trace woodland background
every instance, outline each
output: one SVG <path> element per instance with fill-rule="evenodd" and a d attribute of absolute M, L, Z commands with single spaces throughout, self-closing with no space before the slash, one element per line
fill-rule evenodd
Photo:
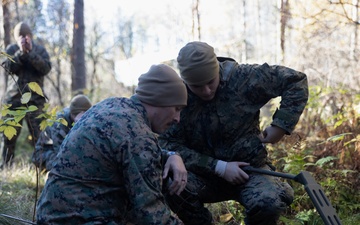
<path fill-rule="evenodd" d="M 360 137 L 359 133 L 360 111 L 360 48 L 360 0 L 221 0 L 161 0 L 147 1 L 135 0 L 129 1 L 93 0 L 2 0 L 2 15 L 0 19 L 4 29 L 0 29 L 0 51 L 4 52 L 7 45 L 13 42 L 12 28 L 20 21 L 26 21 L 33 29 L 35 39 L 46 47 L 51 57 L 53 68 L 47 77 L 44 91 L 49 100 L 50 108 L 67 106 L 74 93 L 82 92 L 88 95 L 94 103 L 111 96 L 131 96 L 136 86 L 138 76 L 147 71 L 151 64 L 166 63 L 176 68 L 176 56 L 180 48 L 190 41 L 201 40 L 213 45 L 217 55 L 231 57 L 242 63 L 263 63 L 284 65 L 306 73 L 309 81 L 310 97 L 306 108 L 294 133 L 275 145 L 268 145 L 270 156 L 279 171 L 296 174 L 304 170 L 310 171 L 323 188 L 337 211 L 344 224 L 360 224 Z M 26 127 L 25 125 L 17 146 L 16 167 L 13 171 L 0 171 L 0 212 L 33 221 L 35 201 L 47 176 L 34 169 L 29 160 L 32 150 L 26 142 Z M 323 224 L 302 186 L 289 181 L 294 188 L 296 197 L 288 212 L 281 218 L 282 224 Z M 209 205 L 219 224 L 234 224 L 243 222 L 242 207 L 234 201 Z M 279 98 L 267 104 L 262 111 L 262 127 L 270 123 L 272 113 L 278 105 Z M 15 81 L 2 70 L 0 74 L 0 98 L 4 98 L 7 83 Z M 13 220 L 0 217 L 0 224 L 17 224 Z"/>

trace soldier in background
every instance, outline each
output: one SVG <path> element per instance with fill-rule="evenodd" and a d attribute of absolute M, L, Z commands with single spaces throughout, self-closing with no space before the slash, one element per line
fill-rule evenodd
<path fill-rule="evenodd" d="M 240 64 L 229 58 L 216 58 L 213 47 L 203 42 L 190 42 L 181 49 L 177 58 L 180 74 L 188 89 L 188 104 L 181 114 L 181 123 L 176 124 L 160 137 L 160 143 L 162 147 L 179 152 L 184 160 L 188 173 L 188 181 L 186 189 L 180 196 L 174 195 L 167 195 L 168 204 L 185 224 L 207 225 L 212 223 L 212 216 L 209 210 L 203 204 L 231 200 L 236 200 L 245 207 L 245 221 L 247 225 L 275 225 L 280 215 L 293 200 L 293 189 L 287 184 L 274 177 L 258 174 L 247 174 L 241 168 L 248 165 L 269 170 L 274 169 L 269 160 L 264 143 L 276 143 L 286 134 L 291 134 L 308 100 L 308 89 L 307 78 L 305 74 L 283 66 L 256 65 Z M 282 98 L 280 108 L 275 112 L 271 125 L 261 132 L 259 125 L 259 118 L 260 108 L 266 104 L 269 100 L 278 96 Z"/>
<path fill-rule="evenodd" d="M 52 167 L 61 144 L 70 130 L 73 126 L 81 117 L 92 105 L 91 100 L 86 96 L 81 94 L 76 96 L 70 101 L 70 106 L 65 108 L 61 111 L 57 113 L 56 118 L 57 121 L 51 126 L 46 127 L 44 131 L 42 131 L 38 140 L 35 147 L 35 150 L 32 156 L 32 162 L 38 167 L 42 170 L 50 171 Z M 60 119 L 66 121 L 67 125 L 61 123 Z"/>
<path fill-rule="evenodd" d="M 27 84 L 31 82 L 36 82 L 43 90 L 44 78 L 51 70 L 51 64 L 49 56 L 46 50 L 43 46 L 36 44 L 32 39 L 33 36 L 30 28 L 25 22 L 19 22 L 14 29 L 14 37 L 17 43 L 9 45 L 6 50 L 6 53 L 11 56 L 11 59 L 7 59 L 3 62 L 3 66 L 8 73 L 15 76 L 16 82 L 12 79 L 7 79 L 12 83 L 8 87 L 4 104 L 11 104 L 10 110 L 15 110 L 17 107 L 26 106 L 21 103 L 22 94 L 29 91 Z M 25 118 L 31 138 L 30 139 L 32 145 L 34 148 L 41 130 L 39 126 L 41 119 L 37 118 L 42 112 L 46 99 L 43 97 L 33 92 L 30 100 L 26 105 L 33 105 L 39 108 L 35 111 L 27 114 Z M 16 135 L 10 140 L 4 136 L 4 145 L 2 153 L 2 163 L 1 168 L 12 163 L 15 153 L 15 149 L 16 143 L 21 131 L 21 127 L 14 127 L 16 130 Z M 18 122 L 22 124 L 23 120 Z"/>
<path fill-rule="evenodd" d="M 171 67 L 162 64 L 152 66 L 148 72 L 140 75 L 136 94 L 129 98 L 108 98 L 92 106 L 73 127 L 64 140 L 47 180 L 38 202 L 37 209 L 37 224 L 138 224 L 161 224 L 166 225 L 183 223 L 174 217 L 166 204 L 165 199 L 162 193 L 163 180 L 172 174 L 173 183 L 168 187 L 169 194 L 180 194 L 186 186 L 187 172 L 180 156 L 173 152 L 162 150 L 158 143 L 158 134 L 163 132 L 174 123 L 178 123 L 180 118 L 180 111 L 186 106 L 187 98 L 187 93 L 185 85 L 179 76 Z"/>

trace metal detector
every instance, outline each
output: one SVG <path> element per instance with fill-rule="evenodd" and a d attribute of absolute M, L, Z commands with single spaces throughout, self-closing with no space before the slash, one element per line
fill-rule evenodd
<path fill-rule="evenodd" d="M 320 185 L 314 179 L 309 172 L 303 171 L 297 175 L 288 174 L 279 172 L 271 171 L 263 169 L 255 168 L 251 166 L 246 166 L 244 167 L 240 168 L 246 172 L 250 172 L 269 175 L 272 176 L 280 177 L 293 180 L 301 184 L 303 184 L 306 191 L 315 207 L 317 211 L 320 215 L 325 225 L 342 225 L 341 221 L 336 212 L 334 208 L 329 200 L 326 196 Z"/>

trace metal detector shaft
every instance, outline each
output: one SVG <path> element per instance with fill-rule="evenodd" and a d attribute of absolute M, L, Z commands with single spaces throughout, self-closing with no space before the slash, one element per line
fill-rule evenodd
<path fill-rule="evenodd" d="M 309 196 L 311 200 L 321 217 L 325 225 L 341 225 L 341 221 L 332 205 L 330 201 L 326 196 L 320 185 L 314 179 L 309 172 L 303 170 L 300 174 L 296 175 L 289 174 L 272 171 L 256 168 L 250 166 L 242 167 L 245 172 L 251 172 L 279 177 L 282 177 L 287 179 L 291 179 L 295 181 L 304 185 L 305 190 Z"/>
<path fill-rule="evenodd" d="M 242 171 L 243 170 L 246 172 L 253 172 L 263 174 L 279 177 L 285 178 L 288 179 L 295 179 L 296 176 L 295 175 L 283 173 L 279 172 L 271 171 L 263 169 L 255 168 L 251 166 L 244 166 L 246 167 L 242 167 Z"/>

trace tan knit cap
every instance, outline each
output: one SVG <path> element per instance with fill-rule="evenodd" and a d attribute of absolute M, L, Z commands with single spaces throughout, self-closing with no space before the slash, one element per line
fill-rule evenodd
<path fill-rule="evenodd" d="M 26 36 L 27 34 L 31 36 L 32 36 L 32 32 L 30 28 L 26 23 L 22 22 L 21 22 L 17 24 L 14 29 L 14 36 L 15 40 L 18 40 L 18 37 L 21 36 Z"/>
<path fill-rule="evenodd" d="M 158 65 L 152 65 L 148 72 L 141 75 L 138 80 L 138 86 L 136 89 L 136 95 L 139 99 L 141 101 L 148 104 L 161 107 L 168 106 L 187 106 L 187 92 L 186 87 L 184 83 L 177 73 L 170 67 L 164 64 L 160 64 Z"/>
<path fill-rule="evenodd" d="M 87 96 L 81 94 L 79 95 L 74 96 L 70 103 L 70 113 L 74 115 L 76 115 L 83 111 L 87 111 L 92 105 L 92 104 L 90 100 Z"/>
<path fill-rule="evenodd" d="M 214 52 L 214 48 L 204 42 L 188 42 L 180 51 L 177 58 L 178 63 L 178 67 L 180 71 L 180 75 L 185 82 L 190 85 L 204 85 L 218 76 L 219 76 L 219 63 L 216 56 Z"/>

